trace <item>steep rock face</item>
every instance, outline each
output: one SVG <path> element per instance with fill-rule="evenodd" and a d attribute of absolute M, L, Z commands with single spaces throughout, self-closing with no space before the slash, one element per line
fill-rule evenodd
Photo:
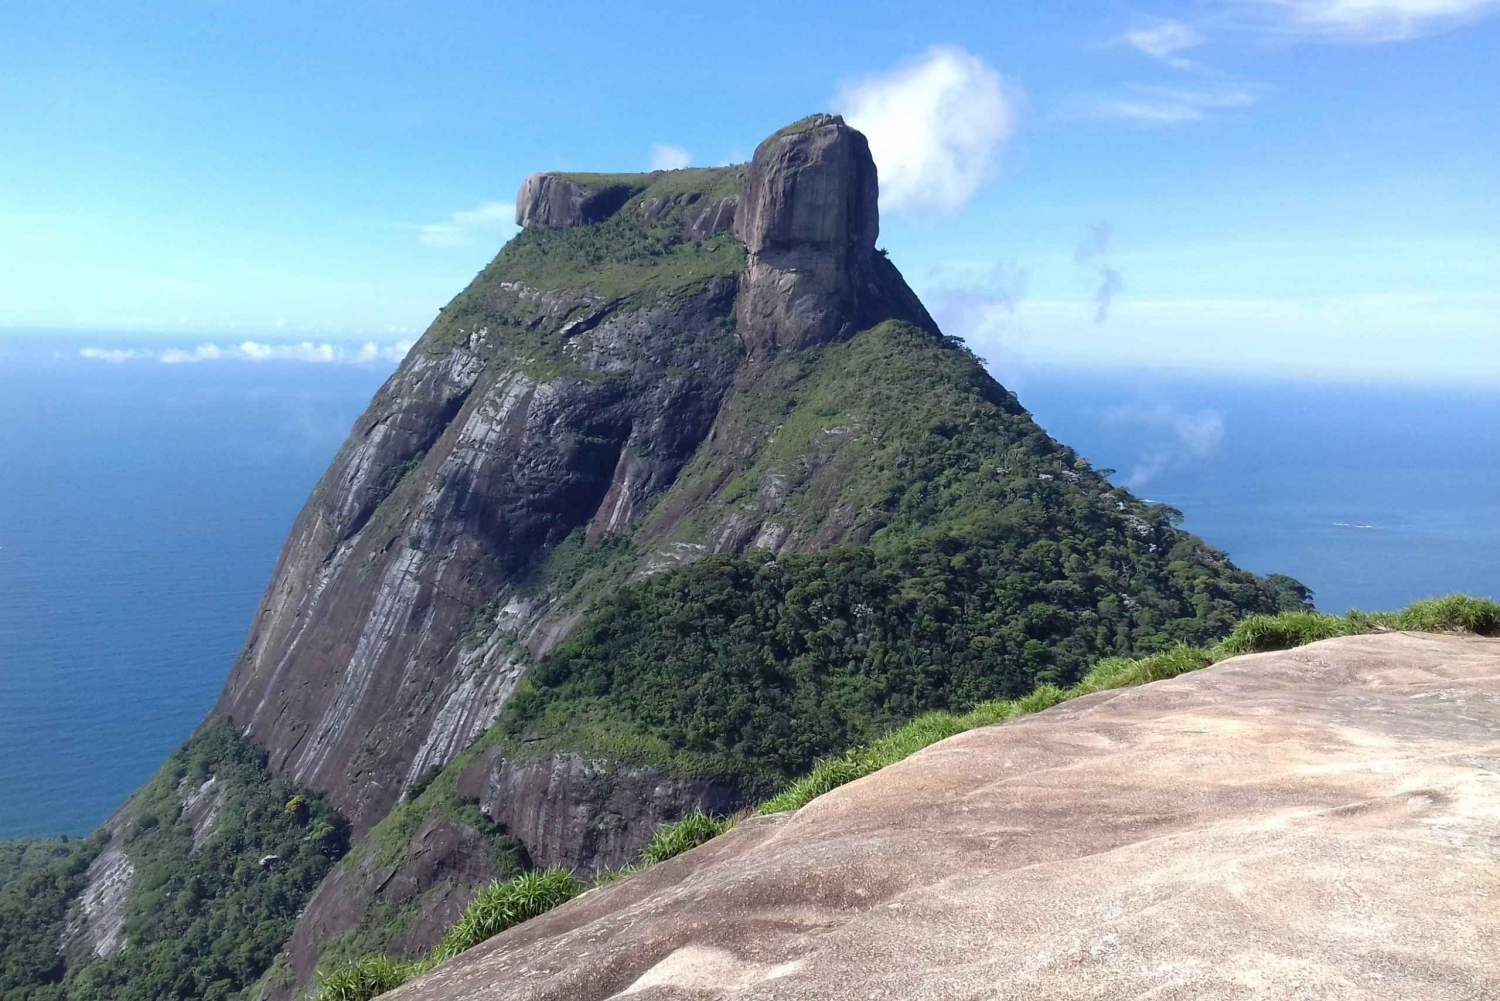
<path fill-rule="evenodd" d="M 456 344 L 420 343 L 378 395 L 298 519 L 239 661 L 217 706 L 248 736 L 270 751 L 273 771 L 332 794 L 335 802 L 361 828 L 389 810 L 417 759 L 444 761 L 491 721 L 490 711 L 470 712 L 475 703 L 497 706 L 514 677 L 493 677 L 515 665 L 462 663 L 459 641 L 479 608 L 526 574 L 537 558 L 578 527 L 614 532 L 628 525 L 644 499 L 670 482 L 709 428 L 732 375 L 737 351 L 727 320 L 733 305 L 734 283 L 715 279 L 687 294 L 631 309 L 587 292 L 541 291 L 514 282 L 486 291 L 491 310 L 520 312 L 560 340 L 566 365 L 544 368 L 502 342 L 500 324 L 465 330 Z"/>
<path fill-rule="evenodd" d="M 584 873 L 633 861 L 658 826 L 698 809 L 718 815 L 729 815 L 745 803 L 738 787 L 729 782 L 675 778 L 655 769 L 603 760 L 588 760 L 574 753 L 508 762 L 502 752 L 491 750 L 470 765 L 459 778 L 458 792 L 476 801 L 485 814 L 525 844 L 536 865 L 559 866 Z"/>
<path fill-rule="evenodd" d="M 134 867 L 122 847 L 117 843 L 109 846 L 94 859 L 87 870 L 85 888 L 70 908 L 59 949 L 68 968 L 72 969 L 98 958 L 106 958 L 127 945 L 125 930 L 125 906 L 134 872 Z"/>
<path fill-rule="evenodd" d="M 527 231 L 448 307 L 372 402 L 294 526 L 250 635 L 216 709 L 270 753 L 272 772 L 327 792 L 361 831 L 383 816 L 408 784 L 451 758 L 489 725 L 531 663 L 567 634 L 581 605 L 533 587 L 542 564 L 571 531 L 582 530 L 588 543 L 631 534 L 652 518 L 642 572 L 714 550 L 778 544 L 776 525 L 749 527 L 737 516 L 714 528 L 683 522 L 690 509 L 665 494 L 693 495 L 678 475 L 706 441 L 723 443 L 724 398 L 754 392 L 764 366 L 741 361 L 849 335 L 860 324 L 898 316 L 932 329 L 930 319 L 895 270 L 873 248 L 878 227 L 876 174 L 863 137 L 836 118 L 819 116 L 763 143 L 750 167 L 637 175 L 532 175 L 521 188 L 516 213 Z M 600 240 L 647 244 L 646 256 L 599 261 Z M 812 544 L 831 544 L 845 534 L 835 526 Z"/>
<path fill-rule="evenodd" d="M 701 848 L 580 898 L 492 939 L 388 996 L 394 1001 L 594 1001 L 627 996 L 644 1000 L 917 998 L 1486 998 L 1496 996 L 1500 922 L 1492 898 L 1500 873 L 1493 844 L 1500 794 L 1494 771 L 1500 745 L 1500 641 L 1451 636 L 1387 634 L 1329 640 L 1291 651 L 1242 657 L 1170 681 L 1089 696 L 1014 723 L 970 731 L 817 799 L 797 813 L 755 818 Z"/>
<path fill-rule="evenodd" d="M 400 849 L 383 858 L 379 851 L 358 852 L 354 864 L 340 867 L 321 884 L 308 903 L 284 952 L 297 984 L 311 983 L 325 950 L 338 948 L 341 938 L 356 933 L 364 919 L 374 910 L 389 915 L 381 941 L 360 943 L 364 949 L 376 948 L 396 954 L 418 954 L 439 940 L 460 914 L 479 886 L 510 873 L 519 859 L 501 855 L 495 841 L 472 826 L 441 815 L 427 818 Z M 295 986 L 283 984 L 260 993 L 265 1000 L 296 998 Z"/>
<path fill-rule="evenodd" d="M 741 283 L 736 319 L 753 358 L 784 349 L 797 350 L 843 338 L 884 318 L 899 318 L 935 329 L 914 296 L 890 293 L 905 289 L 903 281 L 877 268 L 875 244 L 879 231 L 877 175 L 865 137 L 836 116 L 816 115 L 776 133 L 757 147 L 735 215 L 734 231 L 750 255 Z"/>
<path fill-rule="evenodd" d="M 607 175 L 567 175 L 555 173 L 536 173 L 526 178 L 516 198 L 516 224 L 523 227 L 538 225 L 562 229 L 599 222 L 607 218 L 620 208 L 640 186 L 613 180 Z"/>

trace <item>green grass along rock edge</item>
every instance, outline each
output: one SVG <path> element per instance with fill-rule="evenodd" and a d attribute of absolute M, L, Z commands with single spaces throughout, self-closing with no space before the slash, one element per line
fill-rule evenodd
<path fill-rule="evenodd" d="M 1252 616 L 1240 622 L 1227 638 L 1208 648 L 1182 645 L 1140 658 L 1110 658 L 1100 661 L 1078 683 L 1066 688 L 1045 683 L 1023 698 L 984 702 L 965 714 L 928 712 L 872 743 L 820 761 L 811 772 L 747 813 L 759 816 L 796 810 L 838 787 L 874 773 L 944 739 L 978 727 L 1007 722 L 1089 694 L 1170 679 L 1243 654 L 1289 649 L 1326 639 L 1386 630 L 1422 632 L 1466 632 L 1484 636 L 1500 635 L 1500 603 L 1458 594 L 1416 602 L 1400 612 L 1371 614 L 1354 611 L 1343 617 L 1305 611 Z M 635 864 L 601 873 L 589 884 L 560 869 L 536 870 L 482 889 L 438 946 L 426 957 L 404 961 L 385 956 L 368 956 L 320 976 L 320 986 L 310 1001 L 365 1001 L 393 989 L 496 934 L 550 910 L 583 893 L 698 847 L 733 827 L 736 820 L 695 813 L 660 828 Z"/>

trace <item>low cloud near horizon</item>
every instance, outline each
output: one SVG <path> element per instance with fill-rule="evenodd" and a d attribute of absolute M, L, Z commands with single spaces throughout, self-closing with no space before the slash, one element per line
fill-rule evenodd
<path fill-rule="evenodd" d="M 994 175 L 1005 145 L 1015 131 L 1020 99 L 990 64 L 958 46 L 939 46 L 882 74 L 848 83 L 834 99 L 831 106 L 867 136 L 879 174 L 881 208 L 946 213 L 961 207 Z"/>
<path fill-rule="evenodd" d="M 1104 414 L 1105 423 L 1135 427 L 1145 441 L 1143 450 L 1128 475 L 1125 485 L 1131 489 L 1140 489 L 1150 484 L 1166 471 L 1210 458 L 1217 452 L 1225 436 L 1225 425 L 1221 412 L 1209 409 L 1185 411 L 1165 402 L 1147 406 L 1131 405 L 1117 406 Z"/>
<path fill-rule="evenodd" d="M 665 144 L 653 144 L 650 162 L 651 171 L 662 170 L 676 170 L 688 167 L 692 161 L 692 154 L 688 151 L 679 147 Z"/>
<path fill-rule="evenodd" d="M 85 347 L 78 350 L 78 358 L 114 364 L 149 362 L 173 365 L 213 362 L 283 362 L 329 364 L 395 364 L 403 358 L 415 342 L 405 340 L 383 345 L 371 340 L 357 345 L 342 345 L 325 342 L 269 343 L 246 340 L 232 345 L 201 344 L 191 349 L 175 348 L 115 348 Z"/>
<path fill-rule="evenodd" d="M 514 203 L 491 201 L 481 203 L 473 209 L 451 213 L 446 222 L 416 225 L 418 241 L 428 247 L 447 249 L 470 246 L 482 239 L 486 242 L 505 241 L 516 231 Z"/>

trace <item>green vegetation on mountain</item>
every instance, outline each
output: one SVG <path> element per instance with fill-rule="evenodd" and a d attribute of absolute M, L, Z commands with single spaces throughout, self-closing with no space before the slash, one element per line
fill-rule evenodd
<path fill-rule="evenodd" d="M 14 888 L 28 876 L 50 868 L 53 864 L 67 859 L 77 851 L 79 844 L 77 840 L 64 836 L 54 838 L 31 838 L 0 842 L 0 893 L 4 893 Z"/>
<path fill-rule="evenodd" d="M 14 865 L 29 864 L 32 869 L 0 891 L 0 998 L 4 1001 L 62 1001 L 63 959 L 56 949 L 65 927 L 69 903 L 85 886 L 87 868 L 102 847 L 104 835 L 96 835 L 85 841 L 71 842 L 67 852 L 40 865 L 40 856 L 51 852 L 34 844 L 6 851 Z"/>
<path fill-rule="evenodd" d="M 1042 711 L 1086 695 L 1165 680 L 1244 654 L 1295 648 L 1320 640 L 1387 629 L 1435 632 L 1468 632 L 1486 636 L 1500 635 L 1500 604 L 1459 594 L 1417 602 L 1400 612 L 1334 616 L 1299 610 L 1248 617 L 1209 649 L 1181 644 L 1136 659 L 1112 657 L 1098 661 L 1077 682 L 1065 688 L 1047 682 L 1020 698 L 985 701 L 962 713 L 929 711 L 869 743 L 819 761 L 812 770 L 748 812 L 763 815 L 797 810 L 823 794 L 882 769 L 944 739 L 981 726 L 996 725 Z M 554 870 L 543 873 L 528 873 L 487 889 L 475 900 L 438 949 L 420 959 L 404 961 L 369 955 L 328 973 L 313 1001 L 366 1001 L 395 988 L 497 933 L 570 900 L 585 888 L 569 874 Z M 637 864 L 597 875 L 595 889 L 699 846 L 735 826 L 733 820 L 695 813 L 659 829 Z"/>
<path fill-rule="evenodd" d="M 348 848 L 348 827 L 321 797 L 267 776 L 264 753 L 242 742 L 225 720 L 214 720 L 179 749 L 128 805 L 119 841 L 134 871 L 125 914 L 126 947 L 64 975 L 58 946 L 68 901 L 82 891 L 88 864 L 102 847 L 103 835 L 78 844 L 75 851 L 0 896 L 0 999 L 36 1001 L 218 1001 L 230 998 L 261 976 L 285 941 L 307 897 Z"/>
<path fill-rule="evenodd" d="M 839 437 L 837 495 L 816 475 L 793 480 L 776 516 L 814 534 L 835 505 L 849 512 L 850 535 L 869 539 L 820 552 L 711 556 L 600 596 L 580 625 L 523 683 L 503 714 L 503 738 L 533 754 L 566 749 L 655 764 L 681 774 L 735 776 L 750 790 L 768 791 L 804 771 L 811 760 L 863 743 L 922 712 L 1023 695 L 1042 684 L 1074 684 L 1100 657 L 1140 655 L 1182 643 L 1211 644 L 1246 615 L 1306 608 L 1307 591 L 1289 578 L 1263 579 L 1234 567 L 1223 554 L 1172 526 L 1177 512 L 1136 500 L 1045 434 L 967 351 L 905 324 L 884 324 L 845 343 L 798 354 L 741 407 L 730 441 L 769 439 L 752 464 L 687 519 L 694 535 L 750 499 L 777 472 L 817 463 L 822 442 Z M 686 491 L 716 458 L 710 454 L 685 470 Z"/>
<path fill-rule="evenodd" d="M 647 305 L 659 297 L 695 291 L 712 279 L 737 276 L 745 267 L 745 248 L 728 232 L 700 240 L 684 239 L 684 216 L 693 209 L 739 193 L 743 185 L 743 167 L 667 171 L 656 175 L 620 175 L 637 193 L 625 207 L 600 223 L 561 229 L 539 226 L 523 229 L 462 292 L 445 307 L 424 343 L 428 351 L 438 351 L 478 328 L 503 329 L 508 350 L 533 351 L 540 357 L 561 363 L 563 338 L 546 338 L 535 332 L 557 326 L 542 321 L 549 306 L 533 293 L 567 289 L 574 296 L 589 295 L 620 310 Z M 658 199 L 673 202 L 665 212 L 646 214 L 641 206 Z M 603 175 L 570 175 L 592 183 Z"/>

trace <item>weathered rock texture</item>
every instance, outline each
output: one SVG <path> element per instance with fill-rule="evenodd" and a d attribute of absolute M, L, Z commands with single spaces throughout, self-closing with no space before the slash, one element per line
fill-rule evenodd
<path fill-rule="evenodd" d="M 780 349 L 797 350 L 847 336 L 889 316 L 935 329 L 925 311 L 905 287 L 888 289 L 877 270 L 875 245 L 879 230 L 877 175 L 865 137 L 836 116 L 818 115 L 776 133 L 757 147 L 735 216 L 734 231 L 750 255 L 741 282 L 737 316 L 753 357 Z"/>
<path fill-rule="evenodd" d="M 1024 720 L 962 734 L 789 814 L 752 820 L 703 848 L 596 892 L 489 941 L 390 996 L 393 1001 L 775 998 L 862 1001 L 869 999 L 1363 998 L 1480 1001 L 1500 994 L 1500 640 L 1386 634 L 1326 641 L 1289 652 L 1242 657 L 1172 681 L 1091 696 Z"/>
<path fill-rule="evenodd" d="M 379 819 L 421 769 L 445 762 L 487 726 L 518 676 L 516 659 L 545 651 L 561 634 L 541 626 L 544 608 L 506 623 L 516 643 L 487 664 L 465 662 L 459 642 L 480 608 L 523 578 L 536 559 L 577 528 L 627 529 L 646 499 L 669 484 L 710 426 L 734 371 L 734 335 L 721 321 L 732 309 L 734 284 L 720 279 L 685 297 L 613 314 L 580 294 L 538 293 L 543 313 L 557 312 L 579 374 L 528 372 L 524 358 L 490 355 L 497 332 L 481 328 L 440 352 L 420 344 L 378 395 L 298 519 L 218 709 L 270 753 L 273 772 L 329 793 L 361 830 Z"/>
<path fill-rule="evenodd" d="M 425 772 L 447 762 L 488 727 L 531 663 L 567 634 L 588 597 L 536 591 L 534 584 L 553 549 L 576 529 L 591 543 L 636 532 L 655 508 L 639 569 L 644 572 L 713 551 L 783 543 L 786 530 L 733 512 L 719 525 L 679 530 L 697 503 L 724 487 L 727 477 L 682 486 L 678 474 L 707 441 L 753 451 L 715 434 L 727 397 L 755 383 L 757 351 L 823 343 L 892 316 L 935 327 L 893 267 L 875 252 L 877 183 L 865 138 L 835 118 L 821 115 L 763 143 L 750 167 L 637 175 L 532 175 L 517 196 L 517 216 L 533 249 L 567 265 L 566 230 L 620 217 L 634 235 L 674 231 L 685 248 L 643 277 L 604 292 L 599 270 L 528 272 L 502 256 L 448 307 L 377 395 L 297 519 L 216 711 L 269 753 L 272 773 L 326 792 L 362 834 Z M 730 224 L 748 247 L 724 265 Z M 837 519 L 815 544 L 831 545 L 845 535 Z M 613 849 L 608 861 L 640 847 L 634 834 Z M 685 249 L 718 238 L 699 264 Z"/>
<path fill-rule="evenodd" d="M 538 225 L 562 229 L 601 221 L 616 212 L 643 185 L 623 183 L 606 175 L 567 175 L 555 173 L 535 173 L 524 181 L 516 199 L 516 224 L 523 227 Z"/>
<path fill-rule="evenodd" d="M 312 983 L 324 949 L 360 927 L 362 920 L 373 911 L 380 911 L 391 934 L 377 946 L 393 953 L 420 953 L 442 938 L 478 889 L 496 877 L 495 845 L 470 826 L 439 815 L 427 818 L 401 849 L 385 860 L 374 852 L 355 854 L 359 864 L 339 867 L 319 885 L 306 907 L 284 952 L 298 983 Z M 265 990 L 263 997 L 292 998 L 297 992 L 286 988 Z"/>
<path fill-rule="evenodd" d="M 539 866 L 558 866 L 586 873 L 602 865 L 616 865 L 632 860 L 659 826 L 697 809 L 726 816 L 744 805 L 741 790 L 733 783 L 704 779 L 676 779 L 652 768 L 585 759 L 574 753 L 510 763 L 498 749 L 491 749 L 472 762 L 459 778 L 458 793 L 477 802 L 487 817 L 525 844 L 532 861 Z"/>
<path fill-rule="evenodd" d="M 84 890 L 70 907 L 59 950 L 69 970 L 97 958 L 106 958 L 126 946 L 125 908 L 134 868 L 124 850 L 117 844 L 113 844 L 98 855 L 88 867 Z"/>

